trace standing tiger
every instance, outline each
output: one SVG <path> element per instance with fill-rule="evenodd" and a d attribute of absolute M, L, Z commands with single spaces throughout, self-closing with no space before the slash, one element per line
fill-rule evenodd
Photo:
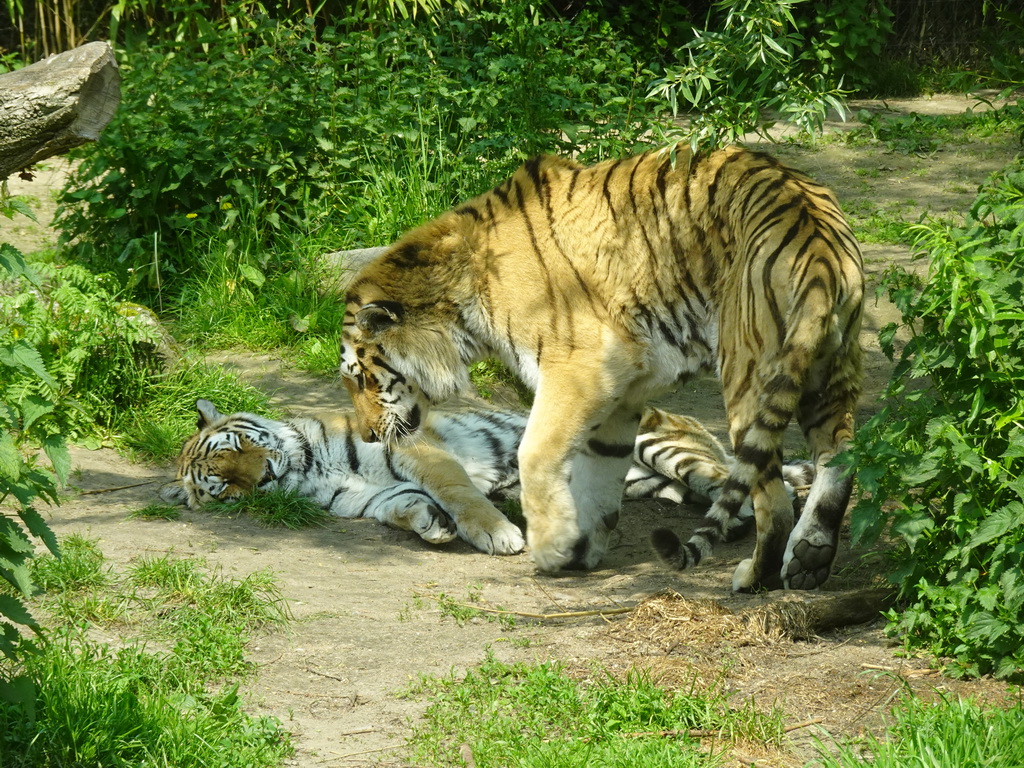
<path fill-rule="evenodd" d="M 516 554 L 525 546 L 521 531 L 491 504 L 487 497 L 513 497 L 520 492 L 516 453 L 526 425 L 526 416 L 514 411 L 483 409 L 433 409 L 415 438 L 393 447 L 359 441 L 353 413 L 339 413 L 321 418 L 304 417 L 282 422 L 250 413 L 222 414 L 211 401 L 197 400 L 198 431 L 186 441 L 179 456 L 177 478 L 159 491 L 164 501 L 196 508 L 211 500 L 230 501 L 257 490 L 284 488 L 303 494 L 340 518 L 370 517 L 399 529 L 413 531 L 432 544 L 446 543 L 457 535 L 478 549 L 491 554 Z M 728 473 L 729 458 L 715 438 L 698 421 L 651 408 L 643 421 L 625 491 L 630 498 L 656 497 L 708 506 L 719 493 Z M 807 482 L 806 467 L 796 464 L 786 467 L 787 479 L 795 485 Z M 753 515 L 748 502 L 730 534 L 738 537 L 748 527 Z"/>
<path fill-rule="evenodd" d="M 755 509 L 756 538 L 753 555 L 734 572 L 733 589 L 816 587 L 828 579 L 853 481 L 848 469 L 831 463 L 851 439 L 862 371 L 858 338 L 863 302 L 863 264 L 858 245 L 831 191 L 769 156 L 737 147 L 693 155 L 684 144 L 587 167 L 553 156 L 531 159 L 503 184 L 411 231 L 357 273 L 349 284 L 340 365 L 365 440 L 398 441 L 418 429 L 429 409 L 466 385 L 468 362 L 497 355 L 537 393 L 518 455 L 530 553 L 541 571 L 593 567 L 601 560 L 618 519 L 623 486 L 644 404 L 650 397 L 702 371 L 716 370 L 721 380 L 735 459 L 722 492 L 708 513 L 709 524 L 684 545 L 668 530 L 655 534 L 654 544 L 662 558 L 683 569 L 697 563 L 729 530 L 748 494 Z M 809 445 L 817 472 L 804 512 L 797 524 L 780 473 L 783 432 L 794 415 Z"/>

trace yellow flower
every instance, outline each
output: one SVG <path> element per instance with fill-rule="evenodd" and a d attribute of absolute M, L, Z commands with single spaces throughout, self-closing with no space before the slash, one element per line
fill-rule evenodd
<path fill-rule="evenodd" d="M 198 214 L 194 213 L 190 213 L 186 214 L 186 219 L 193 219 L 197 218 Z"/>
<path fill-rule="evenodd" d="M 228 210 L 233 208 L 233 207 L 232 203 L 226 201 L 221 204 L 221 210 Z"/>

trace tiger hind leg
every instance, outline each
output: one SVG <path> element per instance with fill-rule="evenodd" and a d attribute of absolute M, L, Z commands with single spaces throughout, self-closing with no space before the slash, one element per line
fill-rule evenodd
<path fill-rule="evenodd" d="M 798 407 L 797 417 L 812 450 L 816 472 L 802 513 L 791 535 L 783 558 L 782 577 L 785 587 L 791 589 L 816 589 L 828 579 L 837 552 L 840 529 L 852 491 L 853 478 L 848 466 L 829 466 L 832 460 L 845 449 L 853 434 L 853 412 L 859 393 L 859 348 L 854 346 L 847 354 L 836 358 L 826 384 L 802 398 Z M 822 397 L 821 392 L 830 393 L 830 397 Z"/>

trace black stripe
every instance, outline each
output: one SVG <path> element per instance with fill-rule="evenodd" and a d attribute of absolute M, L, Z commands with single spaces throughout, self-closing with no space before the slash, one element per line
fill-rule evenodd
<path fill-rule="evenodd" d="M 422 497 L 432 504 L 437 504 L 429 495 L 419 489 L 401 488 L 388 488 L 379 492 L 370 498 L 359 511 L 358 516 L 363 517 L 371 504 L 376 503 L 382 504 L 409 495 Z"/>
<path fill-rule="evenodd" d="M 740 446 L 736 453 L 736 459 L 743 463 L 751 465 L 760 470 L 767 466 L 771 460 L 775 452 L 771 450 L 764 450 L 748 444 L 745 444 Z"/>
<path fill-rule="evenodd" d="M 602 185 L 602 192 L 612 216 L 613 221 L 617 220 L 616 210 L 613 204 L 610 189 L 610 184 L 613 173 L 621 164 L 622 160 L 617 160 L 611 164 L 606 173 L 604 181 Z"/>
<path fill-rule="evenodd" d="M 343 495 L 347 492 L 347 488 L 343 487 L 338 487 L 334 492 L 330 500 L 326 506 L 328 510 L 332 509 L 335 502 L 339 497 Z"/>
<path fill-rule="evenodd" d="M 346 434 L 345 444 L 347 461 L 350 469 L 353 473 L 358 473 L 360 465 L 357 448 L 355 444 L 354 435 L 350 428 Z"/>
<path fill-rule="evenodd" d="M 601 457 L 616 458 L 624 458 L 631 455 L 634 447 L 632 443 L 628 444 L 610 444 L 593 438 L 588 441 L 588 446 L 592 452 Z"/>
<path fill-rule="evenodd" d="M 307 438 L 303 433 L 296 431 L 296 438 L 299 442 L 303 453 L 303 471 L 308 473 L 313 464 L 314 458 L 312 446 Z"/>

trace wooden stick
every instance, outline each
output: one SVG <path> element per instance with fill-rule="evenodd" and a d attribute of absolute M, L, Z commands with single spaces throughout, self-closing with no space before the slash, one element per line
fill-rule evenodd
<path fill-rule="evenodd" d="M 823 717 L 816 717 L 784 727 L 783 732 L 786 733 L 823 722 Z"/>
<path fill-rule="evenodd" d="M 574 618 L 597 616 L 603 617 L 613 615 L 623 614 L 633 611 L 635 607 L 623 607 L 552 613 L 537 613 L 489 608 L 471 604 L 453 603 L 458 606 L 486 613 L 505 615 L 510 615 L 539 620 Z"/>
<path fill-rule="evenodd" d="M 394 745 L 377 748 L 342 754 L 343 753 L 333 752 L 331 753 L 338 756 L 330 760 L 341 760 L 363 755 L 397 749 L 403 747 L 403 743 Z"/>
<path fill-rule="evenodd" d="M 617 735 L 627 738 L 668 737 L 687 736 L 693 738 L 713 738 L 720 735 L 722 731 L 709 729 L 682 729 L 678 730 L 669 730 L 645 732 L 636 732 L 622 733 Z M 784 727 L 782 732 L 787 733 L 823 722 L 823 718 L 817 717 Z"/>
<path fill-rule="evenodd" d="M 148 485 L 158 482 L 158 480 L 152 480 L 126 485 L 101 489 L 87 490 L 80 491 L 78 495 L 91 495 L 117 491 L 127 489 Z"/>

